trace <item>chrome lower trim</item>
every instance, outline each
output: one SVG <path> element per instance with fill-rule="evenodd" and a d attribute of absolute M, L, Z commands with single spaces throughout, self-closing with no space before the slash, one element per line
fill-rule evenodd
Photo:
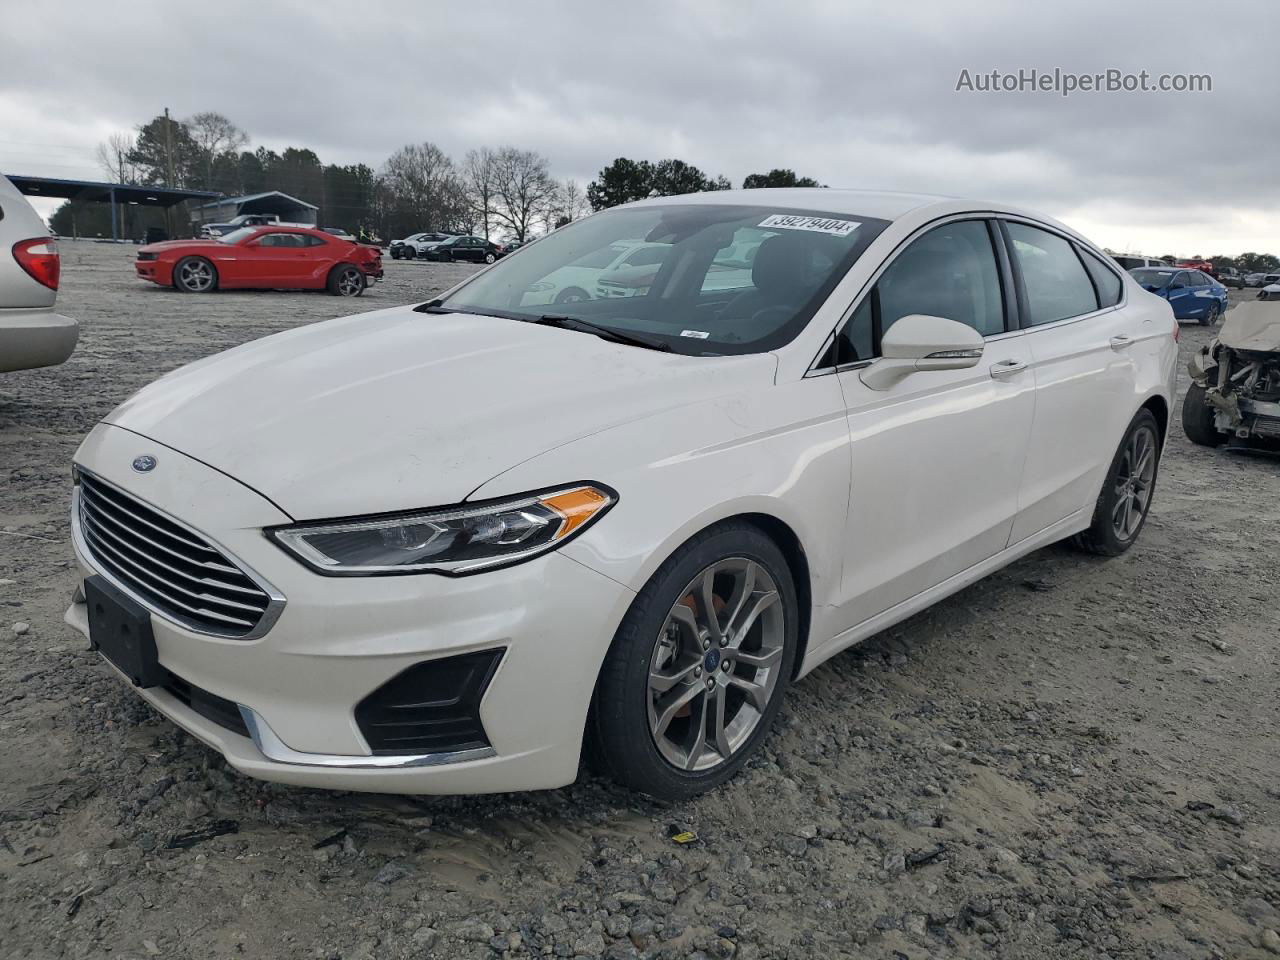
<path fill-rule="evenodd" d="M 419 755 L 334 755 L 307 753 L 294 750 L 282 742 L 261 716 L 249 707 L 239 704 L 239 710 L 255 746 L 269 760 L 279 763 L 309 766 L 356 769 L 390 769 L 427 767 L 490 758 L 497 755 L 492 746 L 460 751 Z"/>
<path fill-rule="evenodd" d="M 80 512 L 81 491 L 78 482 L 72 491 L 71 510 L 71 526 L 73 546 L 78 555 L 101 576 L 155 616 L 195 634 L 235 640 L 248 641 L 261 638 L 275 625 L 287 602 L 286 598 L 264 578 L 216 541 L 150 503 L 146 504 L 147 508 L 153 510 L 214 548 L 266 593 L 269 602 L 256 626 L 248 632 L 218 632 L 177 618 L 171 613 L 160 608 L 94 561 L 94 554 L 85 539 L 81 525 Z M 89 470 L 77 465 L 76 470 L 91 474 L 97 481 L 115 489 L 125 496 L 135 499 L 134 495 Z"/>

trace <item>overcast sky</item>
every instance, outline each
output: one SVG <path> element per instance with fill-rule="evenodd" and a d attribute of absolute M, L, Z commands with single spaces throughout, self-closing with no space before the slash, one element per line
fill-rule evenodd
<path fill-rule="evenodd" d="M 544 152 L 558 176 L 588 181 L 615 156 L 657 159 L 673 155 L 738 183 L 748 173 L 786 165 L 832 186 L 931 192 L 1015 202 L 1055 215 L 1111 249 L 1185 255 L 1280 250 L 1280 65 L 1270 4 L 983 3 L 953 3 L 753 2 L 511 3 L 239 2 L 193 5 L 85 2 L 31 3 L 0 0 L 0 22 L 22 27 L 0 31 L 0 172 L 101 179 L 93 147 L 114 130 L 133 128 L 167 107 L 179 118 L 208 109 L 224 113 L 251 134 L 254 145 L 312 147 L 325 162 L 364 162 L 376 168 L 404 142 L 431 140 L 459 159 L 471 146 L 511 144 Z M 1211 74 L 1212 93 L 957 93 L 960 75 L 1021 69 Z"/>

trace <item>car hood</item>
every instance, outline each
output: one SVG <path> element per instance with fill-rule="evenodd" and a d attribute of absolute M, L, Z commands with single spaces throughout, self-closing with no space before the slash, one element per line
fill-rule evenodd
<path fill-rule="evenodd" d="M 772 383 L 777 364 L 774 355 L 692 358 L 609 342 L 589 334 L 477 315 L 420 313 L 406 307 L 318 323 L 262 339 L 183 367 L 136 393 L 105 420 L 207 463 L 263 494 L 294 519 L 318 519 L 461 503 L 481 484 L 519 463 L 567 442 L 662 411 Z M 566 482 L 591 479 L 608 482 L 608 464 L 601 464 L 598 477 L 564 477 Z"/>
<path fill-rule="evenodd" d="M 1218 335 L 1219 342 L 1232 349 L 1255 352 L 1280 353 L 1280 301 L 1267 300 L 1242 303 L 1228 312 Z"/>
<path fill-rule="evenodd" d="M 157 254 L 170 250 L 219 248 L 226 249 L 227 245 L 215 240 L 205 239 L 178 239 L 139 246 L 138 252 L 152 253 Z"/>

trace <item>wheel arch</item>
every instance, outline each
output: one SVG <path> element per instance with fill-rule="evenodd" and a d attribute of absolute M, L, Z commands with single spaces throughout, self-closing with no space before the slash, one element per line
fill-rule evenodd
<path fill-rule="evenodd" d="M 1160 434 L 1160 440 L 1162 447 L 1167 438 L 1169 422 L 1169 403 L 1163 395 L 1155 394 L 1146 399 L 1140 408 L 1150 410 L 1156 419 Z"/>
<path fill-rule="evenodd" d="M 773 541 L 781 550 L 788 565 L 796 591 L 798 604 L 798 647 L 792 670 L 792 681 L 798 676 L 807 651 L 812 623 L 812 587 L 808 557 L 802 542 L 790 525 L 774 515 L 752 512 L 729 517 L 727 521 L 741 521 L 756 527 Z"/>

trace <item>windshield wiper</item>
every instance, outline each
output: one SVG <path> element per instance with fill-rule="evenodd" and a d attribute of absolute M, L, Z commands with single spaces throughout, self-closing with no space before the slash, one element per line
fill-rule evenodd
<path fill-rule="evenodd" d="M 535 320 L 526 321 L 541 325 L 545 325 L 565 329 L 575 329 L 593 334 L 607 340 L 628 345 L 664 352 L 671 352 L 671 346 L 662 340 L 597 324 L 584 319 L 562 315 L 546 314 Z"/>

